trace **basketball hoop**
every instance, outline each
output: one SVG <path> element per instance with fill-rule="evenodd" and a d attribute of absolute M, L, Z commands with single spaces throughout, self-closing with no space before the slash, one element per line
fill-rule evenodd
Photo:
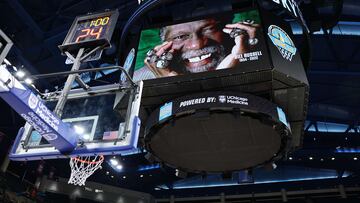
<path fill-rule="evenodd" d="M 92 175 L 96 170 L 100 168 L 104 160 L 104 156 L 102 155 L 96 155 L 96 156 L 92 158 L 91 156 L 77 157 L 73 157 L 70 159 L 71 175 L 69 179 L 68 184 L 72 184 L 81 186 L 85 185 L 85 183 L 88 177 Z"/>

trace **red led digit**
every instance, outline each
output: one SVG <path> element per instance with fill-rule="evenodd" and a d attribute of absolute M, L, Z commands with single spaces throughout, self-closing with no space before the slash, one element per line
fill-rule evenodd
<path fill-rule="evenodd" d="M 80 35 L 77 37 L 75 42 L 79 42 L 82 38 L 86 38 L 89 34 L 91 30 L 89 29 L 85 29 L 81 30 L 81 32 L 85 32 L 85 34 Z"/>
<path fill-rule="evenodd" d="M 91 29 L 90 35 L 92 36 L 96 36 L 96 39 L 99 39 L 100 37 L 100 35 L 102 31 L 103 27 L 100 27 L 96 33 L 95 28 L 93 29 Z"/>

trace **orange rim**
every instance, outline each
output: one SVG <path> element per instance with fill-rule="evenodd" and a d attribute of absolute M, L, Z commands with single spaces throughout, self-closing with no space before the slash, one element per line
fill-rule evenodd
<path fill-rule="evenodd" d="M 103 161 L 104 160 L 104 156 L 103 155 L 99 155 L 100 159 L 97 161 L 89 161 L 83 160 L 77 157 L 73 157 L 70 159 L 74 159 L 79 162 L 83 163 L 92 164 L 90 165 L 96 164 Z"/>

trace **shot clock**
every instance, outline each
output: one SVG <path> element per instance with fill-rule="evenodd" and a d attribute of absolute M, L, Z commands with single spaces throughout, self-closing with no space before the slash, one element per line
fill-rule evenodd
<path fill-rule="evenodd" d="M 76 17 L 62 45 L 58 46 L 63 53 L 68 50 L 69 52 L 78 50 L 80 48 L 94 48 L 98 46 L 110 46 L 110 42 L 117 20 L 119 14 L 117 10 L 100 13 L 83 16 Z"/>

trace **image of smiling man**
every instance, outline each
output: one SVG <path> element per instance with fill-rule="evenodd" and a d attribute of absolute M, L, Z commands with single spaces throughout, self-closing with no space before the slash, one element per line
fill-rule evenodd
<path fill-rule="evenodd" d="M 229 24 L 223 23 L 215 18 L 208 18 L 202 20 L 167 26 L 160 29 L 159 35 L 162 43 L 149 50 L 146 54 L 143 67 L 135 71 L 133 78 L 135 81 L 149 79 L 195 73 L 203 72 L 233 67 L 239 63 L 239 55 L 248 52 L 251 48 L 257 44 L 256 32 L 260 26 L 250 20 Z"/>

